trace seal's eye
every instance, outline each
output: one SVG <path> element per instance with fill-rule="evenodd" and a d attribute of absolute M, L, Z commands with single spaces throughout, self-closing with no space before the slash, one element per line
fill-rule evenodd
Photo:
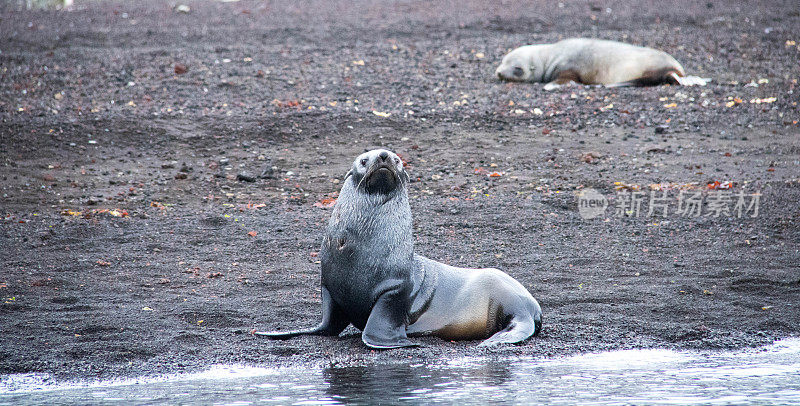
<path fill-rule="evenodd" d="M 360 163 L 361 163 L 362 166 L 366 166 L 366 165 L 368 161 L 366 158 L 364 159 L 362 159 Z"/>
<path fill-rule="evenodd" d="M 394 160 L 395 164 L 400 164 L 400 160 L 399 158 L 395 158 Z"/>
<path fill-rule="evenodd" d="M 519 67 L 515 67 L 513 70 L 513 75 L 517 77 L 522 77 L 524 73 L 523 69 Z"/>

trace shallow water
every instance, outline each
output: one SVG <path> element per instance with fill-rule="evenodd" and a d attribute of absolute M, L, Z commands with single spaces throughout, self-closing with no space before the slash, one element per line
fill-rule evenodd
<path fill-rule="evenodd" d="M 55 383 L 46 375 L 30 374 L 2 376 L 0 382 L 0 404 L 50 404 L 55 402 L 81 404 L 216 404 L 239 405 L 254 404 L 435 403 L 483 404 L 487 402 L 569 404 L 673 404 L 677 405 L 756 404 L 800 404 L 800 339 L 787 339 L 765 348 L 723 352 L 678 352 L 666 350 L 626 350 L 548 359 L 516 359 L 512 361 L 493 361 L 465 358 L 442 363 L 313 369 L 287 368 L 276 369 L 244 366 L 215 366 L 201 373 L 129 380 L 95 382 Z"/>

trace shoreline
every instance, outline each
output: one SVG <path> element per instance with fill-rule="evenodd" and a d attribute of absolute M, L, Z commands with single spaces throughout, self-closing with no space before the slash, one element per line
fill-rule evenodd
<path fill-rule="evenodd" d="M 80 389 L 93 389 L 137 385 L 149 385 L 162 383 L 203 380 L 208 381 L 238 380 L 271 376 L 279 376 L 285 373 L 318 373 L 331 368 L 352 368 L 357 366 L 310 366 L 296 365 L 275 367 L 262 365 L 240 364 L 213 364 L 192 372 L 165 373 L 148 376 L 144 375 L 92 380 L 82 379 L 70 379 L 58 380 L 48 373 L 7 374 L 0 388 L 0 396 L 7 396 Z M 728 349 L 686 349 L 682 350 L 659 348 L 633 348 L 538 357 L 522 356 L 502 359 L 511 364 L 516 364 L 533 361 L 542 361 L 549 363 L 587 359 L 611 360 L 607 356 L 616 354 L 625 359 L 631 356 L 617 353 L 637 354 L 637 359 L 643 360 L 646 353 L 650 351 L 658 352 L 658 361 L 666 356 L 685 355 L 718 355 L 722 354 L 735 355 L 741 353 L 770 351 L 778 347 L 789 345 L 797 346 L 799 337 L 787 337 L 766 345 Z M 410 363 L 397 360 L 372 364 L 361 364 L 356 367 L 373 367 L 407 365 L 412 367 L 427 366 L 435 366 L 443 368 L 465 368 L 478 366 L 497 361 L 497 357 L 485 355 L 464 355 L 455 358 L 447 359 L 445 363 Z"/>

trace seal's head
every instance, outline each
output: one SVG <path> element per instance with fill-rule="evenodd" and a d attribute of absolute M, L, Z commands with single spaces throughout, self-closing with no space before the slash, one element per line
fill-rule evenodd
<path fill-rule="evenodd" d="M 545 49 L 543 45 L 530 45 L 520 47 L 512 51 L 505 55 L 495 72 L 496 76 L 501 80 L 523 82 L 537 82 L 541 81 L 544 74 L 545 55 L 544 54 Z"/>
<path fill-rule="evenodd" d="M 377 194 L 388 195 L 404 188 L 409 178 L 403 167 L 401 159 L 393 152 L 383 149 L 377 149 L 363 153 L 355 159 L 351 168 L 346 177 L 349 181 L 353 182 L 358 192 L 370 194 Z"/>

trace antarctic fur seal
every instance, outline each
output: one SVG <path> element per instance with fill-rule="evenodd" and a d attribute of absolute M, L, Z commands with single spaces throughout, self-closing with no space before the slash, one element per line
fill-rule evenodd
<path fill-rule="evenodd" d="M 314 328 L 283 332 L 256 332 L 261 335 L 278 340 L 306 334 L 311 335 L 338 336 L 350 323 L 362 331 L 362 341 L 371 348 L 382 349 L 415 346 L 408 336 L 431 335 L 450 340 L 485 339 L 480 346 L 522 342 L 541 330 L 542 311 L 539 305 L 524 286 L 502 271 L 495 269 L 469 269 L 452 267 L 415 254 L 412 230 L 412 219 L 407 190 L 409 178 L 399 157 L 390 151 L 380 149 L 367 152 L 357 157 L 345 179 L 325 233 L 320 251 L 321 279 L 322 321 Z"/>
<path fill-rule="evenodd" d="M 581 84 L 615 86 L 645 86 L 665 84 L 696 85 L 703 85 L 709 80 L 693 76 L 687 77 L 681 64 L 670 55 L 659 50 L 613 41 L 582 38 L 572 38 L 549 44 L 528 45 L 517 48 L 505 55 L 495 72 L 499 79 L 508 81 L 543 82 L 548 84 L 550 88 L 573 81 Z"/>

